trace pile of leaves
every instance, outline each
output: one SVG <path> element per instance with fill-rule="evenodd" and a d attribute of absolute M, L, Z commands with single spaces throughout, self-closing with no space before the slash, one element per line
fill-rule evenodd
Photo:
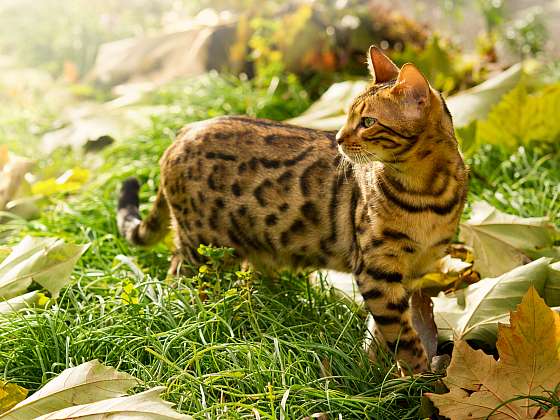
<path fill-rule="evenodd" d="M 497 361 L 490 355 L 485 354 L 482 350 L 473 350 L 466 341 L 460 340 L 455 343 L 452 360 L 447 372 L 447 376 L 443 381 L 450 392 L 440 395 L 431 393 L 426 394 L 439 410 L 440 414 L 454 420 L 473 419 L 557 419 L 560 414 L 560 343 L 560 315 L 549 308 L 532 286 L 525 295 L 515 311 L 511 313 L 509 324 L 500 324 L 498 334 L 497 346 L 499 358 Z"/>
<path fill-rule="evenodd" d="M 560 306 L 560 261 L 560 247 L 558 243 L 560 231 L 545 218 L 522 218 L 500 212 L 485 202 L 477 202 L 472 205 L 471 219 L 461 224 L 459 237 L 468 247 L 473 254 L 462 257 L 473 263 L 465 262 L 455 270 L 461 273 L 472 270 L 481 276 L 482 280 L 472 282 L 472 277 L 466 277 L 471 283 L 450 273 L 435 279 L 428 275 L 430 290 L 446 290 L 433 298 L 435 319 L 441 342 L 457 339 L 468 340 L 486 348 L 492 348 L 495 342 L 498 323 L 504 320 L 530 287 L 534 287 L 550 306 Z"/>

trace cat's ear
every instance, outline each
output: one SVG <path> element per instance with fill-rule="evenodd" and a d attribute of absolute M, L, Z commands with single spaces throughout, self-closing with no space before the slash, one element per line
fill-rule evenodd
<path fill-rule="evenodd" d="M 382 83 L 390 81 L 396 78 L 399 73 L 398 67 L 375 45 L 370 46 L 367 59 L 368 63 L 368 67 L 374 83 Z"/>
<path fill-rule="evenodd" d="M 398 75 L 397 80 L 392 89 L 392 93 L 406 95 L 406 97 L 412 99 L 418 104 L 427 104 L 430 96 L 430 88 L 429 83 L 417 67 L 410 63 L 406 63 L 401 69 Z"/>

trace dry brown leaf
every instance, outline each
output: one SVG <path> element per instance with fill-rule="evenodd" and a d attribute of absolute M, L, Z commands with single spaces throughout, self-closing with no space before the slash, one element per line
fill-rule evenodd
<path fill-rule="evenodd" d="M 535 289 L 531 287 L 515 312 L 511 312 L 511 325 L 499 325 L 497 346 L 500 358 L 496 363 L 493 357 L 472 349 L 463 340 L 456 343 L 451 364 L 447 371 L 447 377 L 444 381 L 450 390 L 446 395 L 428 394 L 442 415 L 454 420 L 491 418 L 492 420 L 511 419 L 555 418 L 556 414 L 551 410 L 543 417 L 537 405 L 527 398 L 513 399 L 520 396 L 547 396 L 546 391 L 553 391 L 560 382 L 560 315 L 549 308 L 538 295 Z"/>
<path fill-rule="evenodd" d="M 436 355 L 437 349 L 437 341 L 438 337 L 436 324 L 434 320 L 433 307 L 433 303 L 430 297 L 419 290 L 413 293 L 411 297 L 411 315 L 413 325 L 418 334 L 427 353 L 428 360 L 432 360 L 432 357 Z"/>

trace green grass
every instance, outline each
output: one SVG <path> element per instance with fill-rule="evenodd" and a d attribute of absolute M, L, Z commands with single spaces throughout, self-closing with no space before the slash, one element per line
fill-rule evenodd
<path fill-rule="evenodd" d="M 485 200 L 502 211 L 525 217 L 548 216 L 553 223 L 560 227 L 560 149 L 556 146 L 542 144 L 529 147 L 521 147 L 513 153 L 501 149 L 495 146 L 485 145 L 467 161 L 471 169 L 470 194 L 469 203 L 476 199 Z"/>
<path fill-rule="evenodd" d="M 121 180 L 133 174 L 144 182 L 141 192 L 144 212 L 157 187 L 159 156 L 172 140 L 176 129 L 185 122 L 226 113 L 248 113 L 265 117 L 285 118 L 300 112 L 307 103 L 298 86 L 282 86 L 263 100 L 245 83 L 212 75 L 159 91 L 146 101 L 176 105 L 178 111 L 153 120 L 152 128 L 106 150 L 91 182 L 76 195 L 51 197 L 39 220 L 17 224 L 9 242 L 16 243 L 23 234 L 58 236 L 72 242 L 93 244 L 76 266 L 71 284 L 47 309 L 37 309 L 0 317 L 0 377 L 34 390 L 66 368 L 95 358 L 141 378 L 143 388 L 159 385 L 167 386 L 166 399 L 176 403 L 180 411 L 202 418 L 254 418 L 257 411 L 261 418 L 300 418 L 325 411 L 332 418 L 419 419 L 423 392 L 433 390 L 437 378 L 429 375 L 413 379 L 398 379 L 394 365 L 383 355 L 372 365 L 362 349 L 365 311 L 327 286 L 311 287 L 302 275 L 283 273 L 278 283 L 248 273 L 240 276 L 213 264 L 209 272 L 177 281 L 165 279 L 170 253 L 163 244 L 151 250 L 132 248 L 118 236 L 115 221 L 116 194 Z M 485 199 L 502 210 L 527 216 L 558 215 L 560 175 L 557 151 L 535 148 L 508 154 L 492 146 L 474 155 L 469 162 L 474 173 L 469 200 Z M 39 163 L 50 172 L 62 171 L 75 163 L 93 167 L 100 158 L 61 153 Z M 144 274 L 140 279 L 128 266 L 116 264 L 116 255 L 129 255 Z M 132 303 L 123 290 L 131 285 L 138 303 Z M 304 99 L 286 105 L 295 96 Z"/>

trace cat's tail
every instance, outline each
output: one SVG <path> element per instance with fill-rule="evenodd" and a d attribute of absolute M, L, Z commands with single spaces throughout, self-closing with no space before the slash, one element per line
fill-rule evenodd
<path fill-rule="evenodd" d="M 140 184 L 136 178 L 128 178 L 123 182 L 118 204 L 117 223 L 119 231 L 131 244 L 142 246 L 149 246 L 155 244 L 164 238 L 169 230 L 170 226 L 170 213 L 167 201 L 162 188 L 160 188 L 157 194 L 156 199 L 148 216 L 142 221 L 139 211 L 139 194 Z"/>

